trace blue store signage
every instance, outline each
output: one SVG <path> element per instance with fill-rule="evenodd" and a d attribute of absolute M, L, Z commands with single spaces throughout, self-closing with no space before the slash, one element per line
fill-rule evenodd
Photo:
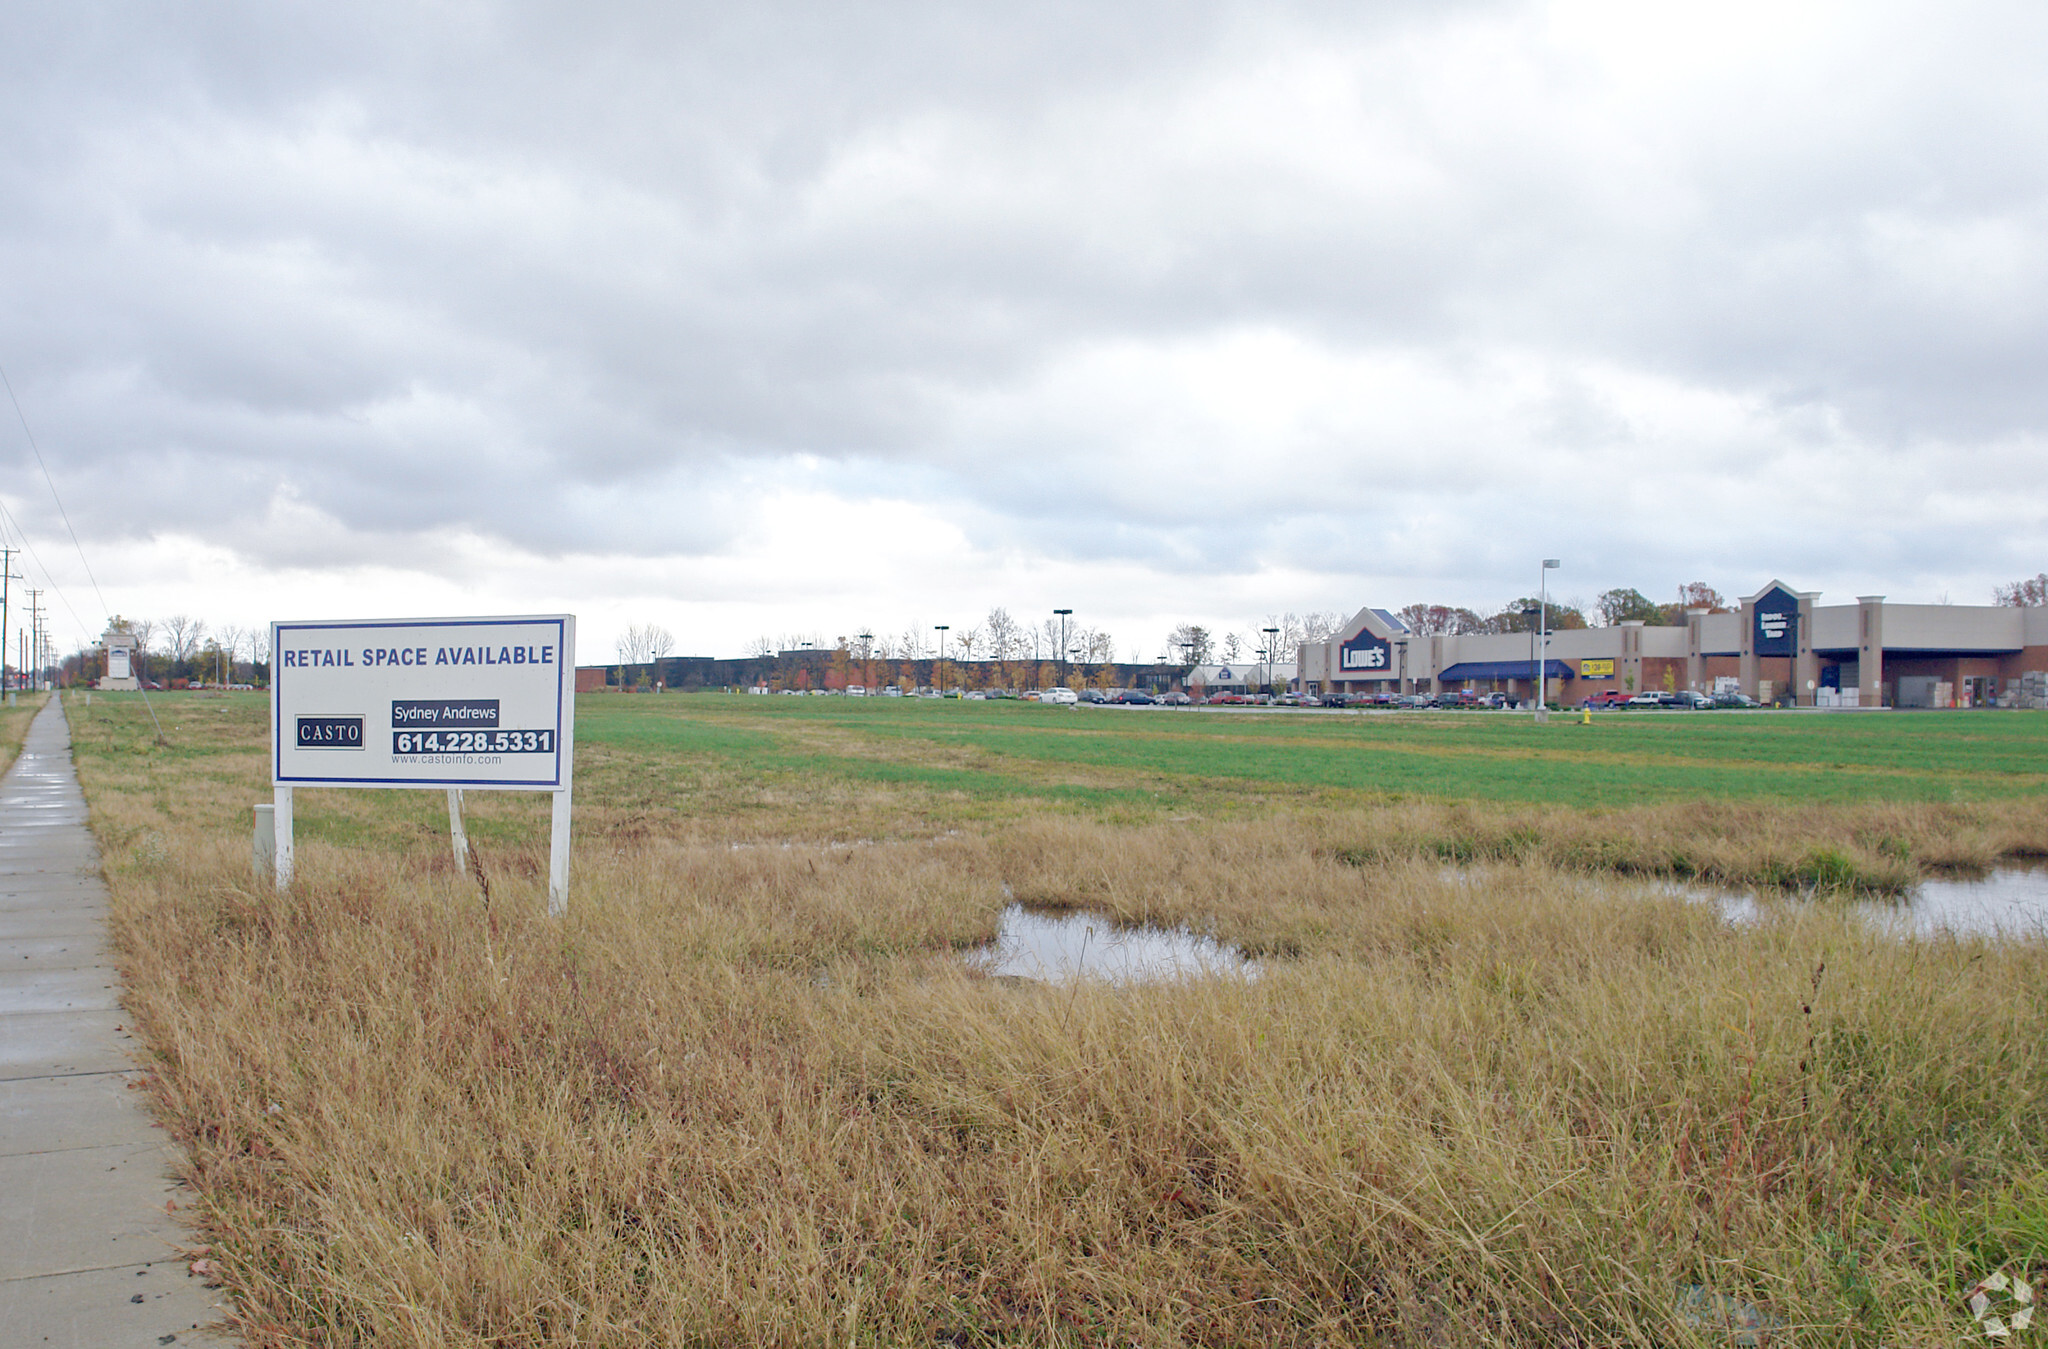
<path fill-rule="evenodd" d="M 1794 656 L 1799 606 L 1798 597 L 1781 587 L 1775 587 L 1755 602 L 1753 614 L 1753 651 L 1760 656 Z"/>
<path fill-rule="evenodd" d="M 1361 631 L 1358 635 L 1340 645 L 1340 668 L 1345 673 L 1383 674 L 1391 671 L 1391 645 L 1385 640 L 1375 637 L 1369 631 Z"/>

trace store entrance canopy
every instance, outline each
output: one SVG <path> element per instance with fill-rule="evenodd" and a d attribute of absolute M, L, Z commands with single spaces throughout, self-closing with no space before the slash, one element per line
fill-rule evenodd
<path fill-rule="evenodd" d="M 1532 661 L 1525 660 L 1462 662 L 1441 670 L 1438 678 L 1445 681 L 1516 679 L 1528 679 L 1532 677 Z M 1574 672 L 1563 661 L 1552 659 L 1543 661 L 1543 673 L 1546 678 L 1571 678 Z"/>

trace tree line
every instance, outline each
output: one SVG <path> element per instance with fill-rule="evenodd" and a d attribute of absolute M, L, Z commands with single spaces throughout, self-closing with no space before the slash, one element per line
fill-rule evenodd
<path fill-rule="evenodd" d="M 1730 612 L 1731 606 L 1717 590 L 1701 581 L 1678 586 L 1674 602 L 1658 603 L 1634 588 L 1614 588 L 1602 592 L 1589 606 L 1580 600 L 1548 599 L 1539 605 L 1538 597 L 1519 597 L 1486 614 L 1468 608 L 1435 604 L 1409 604 L 1396 613 L 1414 633 L 1456 635 L 1522 633 L 1537 627 L 1540 607 L 1544 627 L 1553 631 L 1580 629 L 1638 621 L 1653 625 L 1683 625 L 1687 610 L 1698 608 L 1716 612 Z"/>
<path fill-rule="evenodd" d="M 108 626 L 129 631 L 136 639 L 134 675 L 141 679 L 169 686 L 178 681 L 213 684 L 256 683 L 268 677 L 269 628 L 225 624 L 215 628 L 203 620 L 179 613 L 163 619 L 126 619 L 115 615 Z M 102 673 L 103 654 L 80 651 L 65 660 L 58 673 L 65 682 Z"/>

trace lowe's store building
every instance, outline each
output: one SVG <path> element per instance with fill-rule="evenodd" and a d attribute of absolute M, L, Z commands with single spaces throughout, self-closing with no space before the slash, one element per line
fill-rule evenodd
<path fill-rule="evenodd" d="M 1608 689 L 1625 693 L 1733 688 L 1757 700 L 1813 706 L 1953 707 L 2038 704 L 2048 689 L 2048 608 L 1890 604 L 1881 596 L 1861 597 L 1851 604 L 1822 605 L 1817 593 L 1796 591 L 1774 580 L 1731 611 L 1688 610 L 1683 625 L 1624 624 L 1553 632 L 1539 657 L 1534 633 L 1463 635 L 1413 633 L 1388 610 L 1364 608 L 1330 639 L 1300 646 L 1295 687 L 1307 693 L 1505 693 L 1522 700 L 1532 696 L 1539 676 L 1548 700 L 1571 704 Z"/>

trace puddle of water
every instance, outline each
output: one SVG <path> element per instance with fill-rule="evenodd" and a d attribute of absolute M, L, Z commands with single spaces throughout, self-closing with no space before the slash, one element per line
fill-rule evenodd
<path fill-rule="evenodd" d="M 1909 898 L 1895 903 L 1871 900 L 1855 901 L 1851 909 L 1878 927 L 1904 935 L 1929 936 L 1948 931 L 1960 936 L 2037 936 L 2048 934 L 2048 870 L 2033 868 L 2002 868 L 1979 880 L 1924 880 Z M 1763 900 L 1752 894 L 1687 892 L 1714 901 L 1729 920 L 1740 924 L 1757 921 L 1771 904 L 1808 902 L 1797 897 Z"/>
<path fill-rule="evenodd" d="M 1918 886 L 1909 903 L 1898 905 L 1864 905 L 1876 920 L 1923 936 L 1944 930 L 1964 934 L 2024 936 L 2048 934 L 2048 872 L 2029 868 L 2006 868 L 1979 880 L 1928 880 Z"/>
<path fill-rule="evenodd" d="M 1140 983 L 1217 974 L 1254 975 L 1257 967 L 1231 947 L 1181 930 L 1117 928 L 1100 914 L 1080 913 L 1049 915 L 1014 904 L 1005 909 L 997 941 L 969 958 L 975 966 L 991 976 L 1010 976 L 1057 983 L 1084 977 L 1114 983 Z"/>

